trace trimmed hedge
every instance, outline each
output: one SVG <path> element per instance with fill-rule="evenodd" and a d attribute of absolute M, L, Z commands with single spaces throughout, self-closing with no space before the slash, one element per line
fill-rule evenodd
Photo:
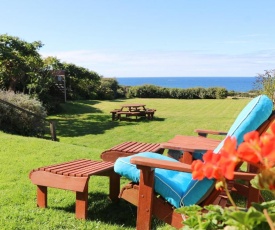
<path fill-rule="evenodd" d="M 203 88 L 199 87 L 195 88 L 189 88 L 185 89 L 179 88 L 168 88 L 151 85 L 145 84 L 147 85 L 129 87 L 126 96 L 129 98 L 137 97 L 138 98 L 164 98 L 185 99 L 223 99 L 227 97 L 228 95 L 228 91 L 224 88 L 219 87 Z"/>

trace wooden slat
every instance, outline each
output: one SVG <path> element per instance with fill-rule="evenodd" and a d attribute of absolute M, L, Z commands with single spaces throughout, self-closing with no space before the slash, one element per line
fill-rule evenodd
<path fill-rule="evenodd" d="M 135 142 L 125 142 L 123 143 L 118 145 L 111 148 L 110 150 L 122 150 L 128 147 L 130 147 L 128 146 L 134 143 L 137 143 Z"/>
<path fill-rule="evenodd" d="M 109 162 L 99 162 L 101 163 L 91 165 L 88 167 L 86 167 L 68 175 L 81 176 L 87 176 L 87 177 L 94 174 L 108 170 L 113 167 L 113 163 Z M 104 164 L 104 163 L 108 163 L 109 164 Z"/>
<path fill-rule="evenodd" d="M 133 149 L 137 148 L 140 144 L 139 142 L 129 142 L 126 147 L 125 145 L 123 148 L 117 149 L 117 150 L 125 152 L 134 152 L 130 150 Z"/>
<path fill-rule="evenodd" d="M 105 161 L 115 162 L 115 160 L 119 157 L 124 157 L 135 154 L 141 152 L 157 152 L 161 153 L 162 148 L 159 143 L 148 143 L 129 141 L 131 142 L 125 142 L 115 146 L 101 153 L 101 159 L 103 159 Z"/>
<path fill-rule="evenodd" d="M 89 166 L 90 164 L 91 166 L 90 162 L 81 162 L 81 163 L 73 165 L 67 165 L 69 166 L 64 165 L 62 168 L 54 169 L 53 169 L 48 172 L 59 174 L 61 175 L 65 173 L 72 173 L 80 168 L 84 168 Z M 94 164 L 96 164 L 96 162 L 91 163 Z"/>
<path fill-rule="evenodd" d="M 75 164 L 80 161 L 84 160 L 86 159 L 81 159 L 72 161 L 68 162 L 65 162 L 57 164 L 46 166 L 40 167 L 36 169 L 33 170 L 35 170 L 38 171 L 36 170 L 45 171 L 47 169 L 58 167 L 67 164 L 65 165 L 70 164 Z"/>
<path fill-rule="evenodd" d="M 81 176 L 86 177 L 90 176 L 90 175 L 105 171 L 113 167 L 113 163 L 109 162 L 95 161 L 88 160 L 86 159 L 83 159 L 79 160 L 69 162 L 53 165 L 42 167 L 32 170 L 32 172 L 37 171 L 44 171 L 50 173 L 68 176 L 72 176 L 81 177 Z"/>
<path fill-rule="evenodd" d="M 114 150 L 126 152 L 131 153 L 136 153 L 144 151 L 151 151 L 158 148 L 160 145 L 161 144 L 151 143 L 133 142 L 125 142 L 112 148 L 109 150 Z"/>
<path fill-rule="evenodd" d="M 133 149 L 130 151 L 135 152 L 140 152 L 151 151 L 155 148 L 157 147 L 155 146 L 160 146 L 160 144 L 143 143 L 142 143 L 141 143 Z"/>
<path fill-rule="evenodd" d="M 71 167 L 69 166 L 73 167 L 83 162 L 86 162 L 86 160 L 81 160 L 77 161 L 74 161 L 66 163 L 63 163 L 59 165 L 53 165 L 53 166 L 51 165 L 47 167 L 47 166 L 43 168 L 43 171 L 53 172 L 55 170 L 62 169 L 64 167 Z M 42 169 L 38 169 L 41 171 L 42 171 Z"/>
<path fill-rule="evenodd" d="M 150 143 L 137 143 L 134 145 L 130 146 L 130 148 L 126 151 L 129 152 L 136 152 L 134 153 L 138 152 L 140 152 L 145 148 L 146 150 L 146 146 L 150 145 Z"/>

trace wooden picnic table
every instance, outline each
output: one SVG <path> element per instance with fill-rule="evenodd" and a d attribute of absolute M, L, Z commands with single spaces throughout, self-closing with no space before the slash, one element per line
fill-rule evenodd
<path fill-rule="evenodd" d="M 124 111 L 122 110 L 131 111 L 144 111 L 146 110 L 145 106 L 147 105 L 143 104 L 140 104 L 134 103 L 132 104 L 125 104 L 121 106 L 121 110 Z"/>
<path fill-rule="evenodd" d="M 145 116 L 150 120 L 153 118 L 154 112 L 157 110 L 153 109 L 149 109 L 144 106 L 146 106 L 145 104 L 133 103 L 131 104 L 126 104 L 122 105 L 120 109 L 116 109 L 111 111 L 110 113 L 112 113 L 112 120 L 121 120 L 122 116 L 120 115 L 126 115 L 126 117 L 135 116 L 136 118 L 141 116 Z"/>

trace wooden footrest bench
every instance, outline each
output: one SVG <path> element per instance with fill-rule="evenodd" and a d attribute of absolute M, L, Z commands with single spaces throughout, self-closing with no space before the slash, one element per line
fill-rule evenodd
<path fill-rule="evenodd" d="M 110 199 L 114 201 L 118 199 L 118 197 L 120 190 L 120 176 L 113 171 L 113 163 L 111 162 L 95 161 L 84 159 L 53 165 L 47 166 L 32 170 L 29 175 L 29 177 L 33 184 L 37 185 L 37 203 L 38 207 L 47 207 L 47 187 L 57 188 L 66 190 L 70 190 L 76 192 L 76 205 L 75 210 L 76 218 L 83 219 L 87 219 L 88 195 L 88 184 L 90 176 L 96 175 L 101 176 L 108 176 L 110 179 L 109 195 Z"/>
<path fill-rule="evenodd" d="M 142 152 L 154 152 L 162 154 L 164 150 L 159 143 L 149 143 L 139 142 L 135 142 L 129 141 L 131 142 L 125 142 L 116 146 L 112 147 L 112 148 L 105 151 L 101 153 L 101 159 L 104 161 L 115 162 L 118 157 L 124 157 L 128 156 Z"/>

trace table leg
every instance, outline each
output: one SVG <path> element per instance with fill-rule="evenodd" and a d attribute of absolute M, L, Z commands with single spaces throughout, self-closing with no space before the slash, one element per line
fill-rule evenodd
<path fill-rule="evenodd" d="M 116 112 L 112 112 L 112 121 L 114 121 L 116 117 Z"/>

